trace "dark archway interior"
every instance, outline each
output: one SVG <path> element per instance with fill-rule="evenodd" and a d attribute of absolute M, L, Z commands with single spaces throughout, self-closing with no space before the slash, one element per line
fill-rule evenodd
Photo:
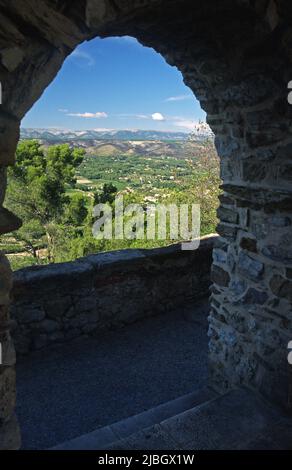
<path fill-rule="evenodd" d="M 102 0 L 65 1 L 53 0 L 17 2 L 0 0 L 1 26 L 0 78 L 3 90 L 3 103 L 0 109 L 0 204 L 4 201 L 6 181 L 6 167 L 13 164 L 21 119 L 56 75 L 67 55 L 81 42 L 96 36 L 130 35 L 161 53 L 167 61 L 181 70 L 186 84 L 193 90 L 207 114 L 207 120 L 216 136 L 216 145 L 221 161 L 224 194 L 221 198 L 219 232 L 220 238 L 214 251 L 212 302 L 209 332 L 210 339 L 209 350 L 210 378 L 212 385 L 221 391 L 243 384 L 258 391 L 266 398 L 285 407 L 291 404 L 291 368 L 287 362 L 287 346 L 292 337 L 292 250 L 291 143 L 292 109 L 287 100 L 287 85 L 292 76 L 292 36 L 291 32 L 292 6 L 288 0 L 225 0 L 221 1 L 157 0 Z M 19 441 L 14 413 L 15 399 L 14 353 L 9 334 L 9 293 L 11 289 L 11 272 L 5 257 L 0 255 L 0 337 L 6 359 L 0 375 L 0 448 L 18 448 Z M 0 218 L 0 233 L 7 233 L 19 226 L 18 219 L 1 207 Z"/>

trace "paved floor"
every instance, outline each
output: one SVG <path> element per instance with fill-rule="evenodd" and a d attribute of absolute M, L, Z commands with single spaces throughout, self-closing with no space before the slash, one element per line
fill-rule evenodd
<path fill-rule="evenodd" d="M 207 327 L 208 303 L 205 301 L 181 310 L 157 317 L 149 318 L 118 330 L 103 332 L 93 338 L 86 338 L 35 353 L 19 361 L 17 369 L 17 383 L 18 397 L 17 410 L 22 433 L 23 449 L 44 449 L 149 409 L 159 404 L 201 388 L 207 383 Z"/>
<path fill-rule="evenodd" d="M 185 450 L 292 450 L 292 426 L 291 417 L 285 416 L 282 411 L 273 407 L 250 390 L 242 388 L 237 390 L 233 390 L 226 394 L 165 420 L 160 423 L 121 439 L 104 448 L 114 450 L 170 450 L 174 449 Z M 98 440 L 95 446 L 98 450 Z"/>

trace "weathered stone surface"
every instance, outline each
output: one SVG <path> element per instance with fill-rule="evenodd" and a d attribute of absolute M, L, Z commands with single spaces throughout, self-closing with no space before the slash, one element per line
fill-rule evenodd
<path fill-rule="evenodd" d="M 273 144 L 279 142 L 284 139 L 287 134 L 289 126 L 289 120 L 284 116 L 279 114 L 275 111 L 271 110 L 262 110 L 256 111 L 247 114 L 248 126 L 247 141 L 251 148 Z M 263 128 L 265 128 L 265 132 L 263 132 Z"/>
<path fill-rule="evenodd" d="M 224 93 L 222 94 L 222 98 L 226 101 L 227 105 L 231 101 L 235 104 L 241 107 L 243 106 L 246 107 L 253 106 L 257 105 L 263 101 L 268 98 L 277 91 L 277 84 L 270 78 L 264 76 L 260 74 L 256 75 L 247 77 L 241 81 L 237 84 L 226 88 Z"/>
<path fill-rule="evenodd" d="M 217 227 L 217 232 L 224 238 L 230 241 L 234 241 L 236 238 L 237 233 L 238 229 L 236 227 L 227 225 L 226 224 L 220 223 Z"/>
<path fill-rule="evenodd" d="M 258 162 L 254 157 L 249 157 L 251 158 L 247 160 L 243 160 L 242 165 L 242 177 L 244 181 L 248 181 L 252 182 L 264 180 L 267 176 L 268 166 L 266 165 L 262 162 Z"/>
<path fill-rule="evenodd" d="M 64 287 L 73 292 L 75 288 L 81 289 L 83 288 L 90 289 L 93 283 L 95 269 L 91 262 L 88 262 L 84 259 L 69 263 L 61 263 L 56 265 L 40 266 L 33 266 L 24 270 L 20 270 L 14 281 L 13 296 L 16 302 L 19 297 L 26 298 L 28 303 L 32 300 L 36 300 L 39 292 L 46 291 L 48 304 L 54 301 L 57 292 L 61 290 L 61 297 L 63 297 Z"/>
<path fill-rule="evenodd" d="M 261 279 L 262 276 L 264 271 L 264 264 L 259 261 L 252 258 L 247 254 L 245 252 L 241 252 L 239 255 L 238 262 L 238 272 L 250 279 L 257 280 Z"/>
<path fill-rule="evenodd" d="M 237 297 L 241 296 L 246 290 L 247 288 L 247 283 L 245 280 L 241 280 L 234 278 L 233 279 L 230 284 L 229 288 L 230 288 L 231 293 Z"/>
<path fill-rule="evenodd" d="M 270 216 L 267 221 L 268 224 L 278 228 L 281 228 L 291 226 L 292 223 L 290 218 L 286 216 L 273 215 L 275 216 Z"/>
<path fill-rule="evenodd" d="M 14 366 L 16 361 L 16 357 L 14 345 L 8 332 L 1 332 L 0 337 L 0 341 L 2 345 L 2 363 L 4 367 L 10 366 L 10 367 Z"/>
<path fill-rule="evenodd" d="M 292 336 L 289 320 L 290 280 L 283 277 L 291 263 L 291 156 L 292 107 L 287 102 L 287 84 L 292 76 L 291 4 L 286 1 L 235 1 L 121 0 L 111 2 L 107 0 L 51 1 L 30 0 L 26 2 L 4 2 L 0 14 L 1 29 L 0 48 L 0 80 L 3 85 L 3 102 L 0 118 L 0 167 L 12 164 L 19 132 L 19 121 L 43 92 L 56 75 L 68 54 L 82 41 L 96 37 L 131 35 L 161 53 L 169 63 L 176 66 L 209 115 L 208 120 L 216 135 L 216 145 L 220 156 L 224 195 L 220 205 L 226 209 L 236 208 L 239 222 L 231 212 L 221 211 L 218 230 L 228 248 L 219 248 L 228 255 L 217 252 L 217 262 L 225 267 L 224 273 L 215 268 L 217 314 L 215 304 L 210 318 L 210 369 L 213 385 L 224 390 L 242 383 L 253 386 L 270 399 L 285 405 L 290 394 L 286 370 L 288 358 L 270 351 L 281 336 L 275 333 L 275 323 Z M 92 308 L 104 309 L 103 299 L 112 296 L 111 309 L 106 310 L 106 319 L 127 315 L 127 320 L 134 318 L 133 305 L 144 298 L 143 309 L 152 302 L 150 310 L 164 308 L 184 296 L 198 295 L 198 289 L 205 292 L 209 281 L 205 268 L 212 255 L 200 252 L 188 261 L 199 266 L 203 273 L 185 277 L 189 264 L 185 259 L 178 261 L 173 275 L 170 262 L 154 256 L 146 269 L 140 269 L 145 259 L 144 253 L 128 265 L 128 280 L 123 279 L 123 260 L 96 265 L 94 258 L 88 262 L 61 268 L 53 279 L 54 268 L 35 270 L 16 280 L 14 296 L 17 309 L 33 310 L 35 316 L 40 315 L 35 304 L 38 292 L 42 292 L 41 312 L 45 312 L 45 318 L 61 323 L 61 318 L 68 320 L 67 329 L 44 334 L 37 330 L 32 338 L 28 332 L 30 325 L 36 326 L 40 319 L 25 323 L 21 319 L 15 322 L 18 343 L 25 350 L 35 347 L 43 347 L 53 341 L 79 334 L 82 330 L 70 327 L 70 319 L 83 312 L 75 312 L 70 290 L 81 291 L 79 304 L 88 313 Z M 5 426 L 0 425 L 0 448 L 14 448 L 18 446 L 15 422 L 10 420 Z M 0 305 L 8 305 L 11 282 L 6 261 L 0 258 Z M 248 309 L 248 326 L 234 303 L 239 295 L 246 295 L 242 309 Z M 134 287 L 138 293 L 126 311 L 118 308 L 115 302 L 124 308 Z M 0 168 L 0 200 L 4 199 L 5 177 Z M 155 286 L 150 276 L 159 274 L 160 268 L 165 273 Z M 7 327 L 7 314 L 0 317 L 0 330 Z M 99 293 L 95 303 L 85 299 L 93 292 Z M 119 288 L 129 294 L 126 298 L 118 297 Z M 80 327 L 91 330 L 93 322 Z M 248 239 L 257 238 L 257 246 Z M 54 297 L 57 315 L 53 315 Z M 5 229 L 11 229 L 11 218 Z M 263 293 L 267 294 L 269 298 L 265 303 Z M 275 313 L 272 320 L 269 308 Z M 136 288 L 143 283 L 144 289 Z M 163 297 L 163 306 L 158 300 Z"/>
<path fill-rule="evenodd" d="M 249 288 L 248 290 L 241 299 L 241 303 L 246 304 L 255 305 L 253 304 L 259 305 L 263 305 L 268 299 L 268 295 L 267 293 L 253 288 Z"/>
<path fill-rule="evenodd" d="M 221 194 L 220 196 L 219 194 L 219 199 L 222 205 L 225 206 L 234 206 L 235 202 L 235 200 L 230 197 L 229 196 L 225 194 Z"/>
<path fill-rule="evenodd" d="M 228 286 L 230 281 L 230 277 L 229 273 L 218 266 L 214 265 L 212 266 L 211 277 L 212 281 L 218 285 L 223 287 L 227 287 Z"/>
<path fill-rule="evenodd" d="M 2 207 L 0 207 L 0 235 L 14 231 L 20 228 L 22 224 L 21 220 L 16 216 L 6 209 Z"/>
<path fill-rule="evenodd" d="M 61 297 L 50 299 L 45 303 L 44 308 L 47 317 L 53 319 L 59 318 L 59 317 L 67 314 L 73 306 L 72 303 L 72 299 L 69 294 L 68 296 Z"/>
<path fill-rule="evenodd" d="M 225 251 L 218 249 L 214 249 L 213 254 L 213 259 L 215 263 L 226 264 L 227 260 L 227 255 L 226 251 Z"/>
<path fill-rule="evenodd" d="M 25 304 L 27 305 L 22 305 L 22 307 L 21 308 L 17 308 L 15 315 L 15 319 L 16 319 L 18 323 L 28 324 L 41 321 L 45 318 L 45 313 L 41 305 L 37 306 L 34 306 L 30 304 Z"/>
<path fill-rule="evenodd" d="M 16 417 L 14 415 L 10 420 L 3 423 L 0 427 L 0 450 L 18 450 L 21 444 L 20 432 Z"/>
<path fill-rule="evenodd" d="M 5 197 L 5 193 L 7 181 L 7 175 L 6 168 L 1 168 L 0 166 L 0 206 L 2 206 Z"/>
<path fill-rule="evenodd" d="M 243 236 L 240 242 L 240 247 L 245 250 L 255 253 L 257 253 L 258 252 L 257 247 L 257 240 L 252 238 L 244 237 Z"/>
<path fill-rule="evenodd" d="M 1 366 L 0 377 L 0 398 L 1 402 L 0 409 L 0 423 L 6 420 L 13 414 L 15 405 L 15 370 L 11 367 L 5 367 Z"/>
<path fill-rule="evenodd" d="M 107 19 L 111 18 L 117 14 L 117 10 L 114 10 L 114 7 L 110 5 L 106 0 L 88 0 L 86 7 L 86 24 L 90 27 L 98 27 L 101 23 Z"/>
<path fill-rule="evenodd" d="M 286 276 L 287 278 L 292 280 L 292 268 L 288 268 L 286 271 Z"/>
<path fill-rule="evenodd" d="M 8 261 L 6 257 L 1 253 L 0 254 L 0 305 L 8 305 L 10 301 L 10 291 L 12 287 L 12 272 Z"/>
<path fill-rule="evenodd" d="M 75 338 L 84 334 L 90 334 L 101 328 L 112 326 L 122 326 L 144 317 L 167 311 L 192 299 L 208 295 L 213 246 L 217 236 L 202 239 L 198 250 L 191 252 L 182 251 L 180 245 L 173 245 L 165 248 L 149 250 L 128 250 L 97 254 L 75 262 L 20 270 L 14 274 L 13 303 L 11 309 L 12 319 L 17 321 L 12 333 L 17 352 L 23 355 L 34 349 L 41 349 L 52 343 Z"/>
<path fill-rule="evenodd" d="M 23 50 L 19 47 L 8 47 L 10 48 L 3 49 L 1 50 L 0 55 L 0 60 L 2 64 L 9 72 L 13 72 L 23 60 L 25 55 Z"/>
<path fill-rule="evenodd" d="M 15 159 L 15 152 L 17 144 L 19 138 L 19 134 L 20 122 L 15 118 L 8 117 L 4 115 L 0 111 L 0 166 L 5 166 L 13 164 Z"/>
<path fill-rule="evenodd" d="M 30 348 L 32 348 L 34 350 L 38 350 L 44 348 L 48 343 L 48 338 L 46 334 L 37 334 L 35 333 L 32 337 L 32 341 L 30 344 Z M 19 352 L 21 352 L 20 349 Z M 28 352 L 27 350 L 26 352 Z M 17 348 L 17 345 L 16 346 Z"/>
<path fill-rule="evenodd" d="M 237 224 L 239 219 L 238 213 L 234 210 L 225 208 L 224 207 L 220 207 L 217 211 L 217 214 L 221 221 L 233 224 Z"/>
<path fill-rule="evenodd" d="M 279 170 L 279 178 L 284 179 L 282 180 L 287 180 L 288 182 L 292 182 L 292 165 L 290 164 L 285 164 L 287 165 L 282 165 Z"/>
<path fill-rule="evenodd" d="M 49 319 L 45 319 L 38 325 L 37 329 L 42 332 L 47 333 L 52 333 L 60 329 L 60 324 L 57 322 Z"/>
<path fill-rule="evenodd" d="M 271 291 L 277 296 L 281 298 L 284 298 L 292 302 L 292 281 L 287 280 L 281 276 L 277 275 L 274 275 L 270 282 Z"/>
<path fill-rule="evenodd" d="M 262 248 L 262 252 L 265 256 L 273 260 L 282 262 L 288 264 L 292 262 L 292 248 L 291 244 L 292 240 L 292 233 L 286 233 L 282 236 L 280 236 L 277 244 L 268 244 Z"/>

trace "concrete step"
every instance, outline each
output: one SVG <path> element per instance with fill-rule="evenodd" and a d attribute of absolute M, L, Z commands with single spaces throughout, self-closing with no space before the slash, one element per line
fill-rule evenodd
<path fill-rule="evenodd" d="M 206 387 L 197 391 L 175 399 L 139 414 L 125 419 L 108 426 L 98 429 L 92 432 L 73 439 L 53 447 L 53 450 L 94 450 L 103 449 L 118 441 L 123 441 L 131 436 L 172 417 L 180 414 L 190 409 L 192 409 L 205 402 L 215 398 L 219 395 L 210 388 Z"/>
<path fill-rule="evenodd" d="M 230 392 L 164 420 L 159 423 L 137 432 L 106 447 L 106 450 L 244 450 L 292 450 L 292 420 L 280 411 L 272 407 L 248 389 L 242 388 Z"/>
<path fill-rule="evenodd" d="M 247 388 L 240 388 L 220 396 L 210 389 L 204 389 L 198 392 L 177 399 L 140 414 L 82 436 L 59 445 L 53 448 L 60 450 L 223 450 L 292 450 L 292 420 L 280 410 L 273 407 Z"/>

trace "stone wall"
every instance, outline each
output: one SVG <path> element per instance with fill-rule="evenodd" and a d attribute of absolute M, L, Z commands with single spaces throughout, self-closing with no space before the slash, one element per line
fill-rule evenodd
<path fill-rule="evenodd" d="M 292 211 L 291 145 L 292 107 L 287 101 L 287 84 L 292 78 L 292 4 L 290 0 L 179 0 L 14 0 L 0 0 L 1 35 L 0 40 L 0 79 L 3 90 L 3 100 L 0 109 L 0 207 L 4 201 L 6 182 L 6 167 L 13 164 L 21 119 L 56 75 L 65 59 L 78 44 L 95 36 L 132 35 L 145 45 L 152 47 L 182 72 L 185 82 L 196 95 L 216 136 L 216 145 L 220 157 L 224 194 L 221 200 L 219 233 L 221 240 L 214 254 L 212 309 L 210 320 L 210 377 L 213 385 L 223 391 L 243 383 L 258 390 L 271 400 L 286 406 L 291 400 L 291 371 L 287 359 L 287 339 L 292 339 L 291 265 Z M 0 258 L 0 339 L 9 359 L 0 369 L 0 448 L 17 447 L 18 441 L 13 411 L 15 392 L 12 345 L 9 334 L 9 292 L 11 288 L 11 273 L 5 257 Z M 0 235 L 17 228 L 20 222 L 10 213 L 0 208 Z"/>
<path fill-rule="evenodd" d="M 269 195 L 238 188 L 230 188 L 229 193 L 222 196 L 219 212 L 222 221 L 218 229 L 222 236 L 215 244 L 212 279 L 215 284 L 212 289 L 212 310 L 209 329 L 211 362 L 213 384 L 222 390 L 242 382 L 258 390 L 268 398 L 284 405 L 289 405 L 289 388 L 291 384 L 291 367 L 287 362 L 288 344 L 292 336 L 292 271 L 291 230 L 292 222 L 291 207 L 292 201 L 278 193 L 279 201 L 271 201 Z"/>
<path fill-rule="evenodd" d="M 45 347 L 51 343 L 67 341 L 82 335 L 92 334 L 101 328 L 122 326 L 140 319 L 160 313 L 166 313 L 175 308 L 180 308 L 192 301 L 209 295 L 212 254 L 215 237 L 202 238 L 199 249 L 194 251 L 181 251 L 181 245 L 174 245 L 164 248 L 149 250 L 128 250 L 97 254 L 79 260 L 75 262 L 28 268 L 17 271 L 14 275 L 13 299 L 11 308 L 12 334 L 17 353 L 22 354 Z"/>

